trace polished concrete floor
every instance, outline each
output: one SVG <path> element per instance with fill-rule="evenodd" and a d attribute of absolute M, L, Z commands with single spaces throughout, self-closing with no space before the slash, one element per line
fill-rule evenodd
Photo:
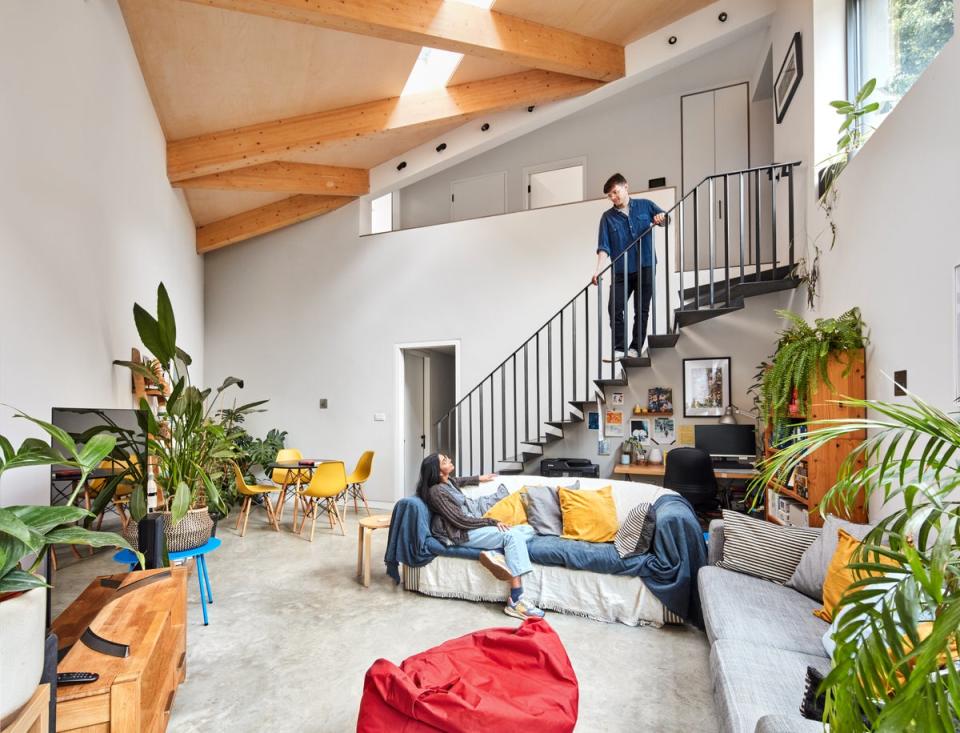
<path fill-rule="evenodd" d="M 356 582 L 357 521 L 351 507 L 344 538 L 319 522 L 313 544 L 291 533 L 286 515 L 280 535 L 267 526 L 262 511 L 254 512 L 244 539 L 235 533 L 230 522 L 221 524 L 218 534 L 224 545 L 207 559 L 214 601 L 210 608 L 210 626 L 203 627 L 196 576 L 191 575 L 188 600 L 188 677 L 177 693 L 169 731 L 191 733 L 275 731 L 342 732 L 355 730 L 365 670 L 380 656 L 395 662 L 449 639 L 481 628 L 518 624 L 497 605 L 426 597 L 397 588 L 383 571 L 382 558 L 388 533 L 384 530 L 373 533 L 374 573 L 369 589 Z M 636 628 L 548 612 L 548 620 L 562 638 L 580 683 L 580 713 L 577 732 L 715 732 L 717 726 L 708 668 L 708 646 L 704 633 L 686 627 Z M 118 572 L 110 551 L 79 562 L 65 559 L 55 581 L 54 614 L 70 602 L 95 575 Z"/>

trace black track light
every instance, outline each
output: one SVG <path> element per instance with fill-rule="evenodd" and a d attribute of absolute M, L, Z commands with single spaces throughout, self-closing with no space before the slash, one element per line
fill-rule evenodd
<path fill-rule="evenodd" d="M 528 105 L 527 111 L 531 113 L 535 110 L 535 105 L 530 105 L 529 107 Z"/>
<path fill-rule="evenodd" d="M 728 15 L 726 11 L 722 12 L 718 15 L 718 19 L 721 23 L 726 22 L 728 18 Z"/>
<path fill-rule="evenodd" d="M 444 151 L 447 147 L 446 143 L 440 143 L 436 148 L 436 152 L 440 153 Z"/>
<path fill-rule="evenodd" d="M 396 167 L 397 171 L 401 171 L 408 166 L 406 161 L 401 161 Z"/>
<path fill-rule="evenodd" d="M 673 35 L 668 38 L 668 41 L 669 45 L 674 45 L 676 44 L 678 40 L 677 36 Z"/>
<path fill-rule="evenodd" d="M 485 132 L 489 130 L 490 128 L 490 124 L 488 123 L 484 123 L 481 127 L 481 131 Z"/>

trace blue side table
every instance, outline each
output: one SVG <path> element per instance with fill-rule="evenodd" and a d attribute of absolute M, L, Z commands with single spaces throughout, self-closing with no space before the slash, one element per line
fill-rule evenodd
<path fill-rule="evenodd" d="M 201 603 L 204 625 L 209 625 L 207 605 L 213 602 L 205 555 L 215 550 L 221 546 L 222 542 L 219 538 L 212 537 L 203 545 L 192 549 L 167 553 L 171 562 L 188 559 L 194 557 L 196 558 L 198 580 L 201 599 Z M 137 558 L 130 550 L 120 550 L 113 556 L 115 561 L 128 564 L 131 571 L 137 570 Z"/>

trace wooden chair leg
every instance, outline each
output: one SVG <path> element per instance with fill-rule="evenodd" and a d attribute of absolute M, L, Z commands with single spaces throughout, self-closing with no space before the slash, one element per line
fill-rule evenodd
<path fill-rule="evenodd" d="M 336 519 L 336 521 L 340 528 L 341 535 L 345 537 L 345 531 L 342 519 L 341 518 L 336 503 L 332 502 L 331 504 L 334 516 Z"/>
<path fill-rule="evenodd" d="M 310 542 L 313 542 L 316 524 L 316 516 L 318 508 L 318 504 L 314 501 L 312 508 L 312 524 L 310 536 Z"/>
<path fill-rule="evenodd" d="M 243 518 L 244 509 L 246 505 L 247 498 L 245 497 L 241 503 L 241 507 L 235 528 L 238 532 Z"/>
<path fill-rule="evenodd" d="M 250 515 L 252 511 L 252 503 L 253 497 L 248 495 L 246 502 L 246 512 L 243 525 L 243 528 L 241 532 L 241 536 L 242 538 L 245 534 Z"/>
<path fill-rule="evenodd" d="M 264 498 L 264 505 L 266 509 L 269 521 L 277 532 L 280 532 L 279 524 L 272 506 L 270 502 L 269 495 L 265 493 Z"/>
<path fill-rule="evenodd" d="M 297 517 L 298 511 L 299 497 L 295 496 L 294 500 L 293 513 L 293 529 L 296 533 L 297 529 Z M 304 507 L 304 513 L 306 510 Z M 282 507 L 281 510 L 282 513 Z"/>
<path fill-rule="evenodd" d="M 363 488 L 363 484 L 357 484 L 357 490 L 361 500 L 365 508 L 367 516 L 371 516 L 371 512 L 369 506 L 365 497 L 365 493 Z"/>
<path fill-rule="evenodd" d="M 358 545 L 357 568 L 357 572 L 356 574 L 358 578 L 362 577 L 363 546 L 363 540 L 365 528 L 361 525 L 358 525 Z"/>

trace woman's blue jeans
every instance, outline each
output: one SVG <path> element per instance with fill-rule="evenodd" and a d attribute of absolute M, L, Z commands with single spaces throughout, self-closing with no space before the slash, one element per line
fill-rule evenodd
<path fill-rule="evenodd" d="M 468 531 L 468 540 L 463 546 L 486 550 L 495 550 L 502 549 L 505 556 L 507 566 L 515 577 L 528 573 L 532 568 L 527 549 L 527 544 L 536 534 L 533 528 L 527 524 L 513 526 L 506 532 L 501 531 L 495 526 L 483 527 Z"/>

